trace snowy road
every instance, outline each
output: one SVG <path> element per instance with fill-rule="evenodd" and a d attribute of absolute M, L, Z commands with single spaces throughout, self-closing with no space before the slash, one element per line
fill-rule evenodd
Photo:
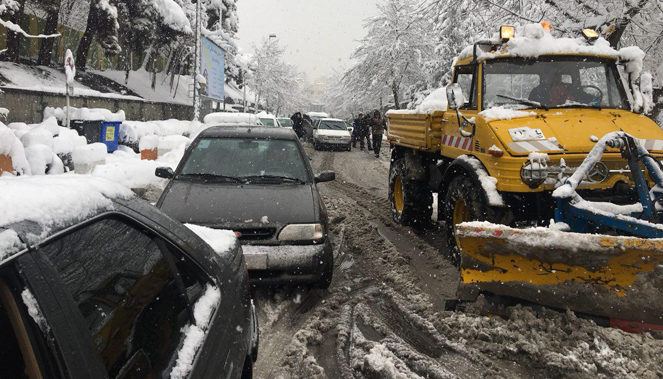
<path fill-rule="evenodd" d="M 484 317 L 470 312 L 444 312 L 444 301 L 454 296 L 458 272 L 440 252 L 441 246 L 436 230 L 418 232 L 392 223 L 387 199 L 388 149 L 379 160 L 364 152 L 317 152 L 309 149 L 314 170 L 333 169 L 337 174 L 337 181 L 318 185 L 330 214 L 330 226 L 335 254 L 335 276 L 329 291 L 289 288 L 256 290 L 256 297 L 261 325 L 261 342 L 259 359 L 255 368 L 256 378 L 328 378 L 381 377 L 405 378 L 490 377 L 661 377 L 660 359 L 663 355 L 663 340 L 647 335 L 630 335 L 614 329 L 600 327 L 575 315 L 518 306 L 500 310 L 502 316 Z"/>

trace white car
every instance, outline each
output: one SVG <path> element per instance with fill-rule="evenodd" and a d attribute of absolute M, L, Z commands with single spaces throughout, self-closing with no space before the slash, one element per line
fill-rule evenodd
<path fill-rule="evenodd" d="M 347 152 L 351 150 L 352 137 L 347 125 L 344 120 L 329 118 L 324 118 L 315 122 L 312 133 L 313 145 L 316 151 L 324 146 L 335 147 L 344 147 Z"/>

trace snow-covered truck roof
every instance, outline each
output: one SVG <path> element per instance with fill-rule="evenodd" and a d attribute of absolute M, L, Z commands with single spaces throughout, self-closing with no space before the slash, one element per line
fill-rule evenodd
<path fill-rule="evenodd" d="M 513 27 L 510 37 L 504 38 L 503 32 L 489 40 L 482 41 L 466 47 L 455 60 L 454 65 L 467 64 L 475 58 L 480 61 L 498 58 L 513 57 L 534 58 L 544 55 L 569 55 L 592 56 L 614 59 L 632 60 L 634 56 L 632 47 L 618 51 L 611 47 L 608 41 L 600 37 L 584 37 L 580 36 L 576 38 L 566 37 L 556 38 L 543 24 L 528 24 L 521 26 Z"/>

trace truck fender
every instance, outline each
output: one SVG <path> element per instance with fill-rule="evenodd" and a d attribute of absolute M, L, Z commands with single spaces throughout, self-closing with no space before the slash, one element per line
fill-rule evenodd
<path fill-rule="evenodd" d="M 440 184 L 439 193 L 443 194 L 447 191 L 447 186 L 456 175 L 463 174 L 469 176 L 476 183 L 480 184 L 483 189 L 482 193 L 487 204 L 498 207 L 504 207 L 506 204 L 501 194 L 496 190 L 495 181 L 490 179 L 488 172 L 480 160 L 473 156 L 467 155 L 461 155 L 455 159 L 447 166 L 442 175 L 442 179 Z"/>

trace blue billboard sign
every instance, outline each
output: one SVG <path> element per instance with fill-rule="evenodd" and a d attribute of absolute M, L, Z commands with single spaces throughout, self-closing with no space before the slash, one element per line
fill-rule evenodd
<path fill-rule="evenodd" d="M 200 90 L 200 95 L 220 101 L 224 101 L 225 71 L 225 54 L 224 50 L 215 44 L 209 39 L 203 36 L 201 40 L 202 45 L 201 52 L 201 74 L 206 80 L 207 84 Z"/>

